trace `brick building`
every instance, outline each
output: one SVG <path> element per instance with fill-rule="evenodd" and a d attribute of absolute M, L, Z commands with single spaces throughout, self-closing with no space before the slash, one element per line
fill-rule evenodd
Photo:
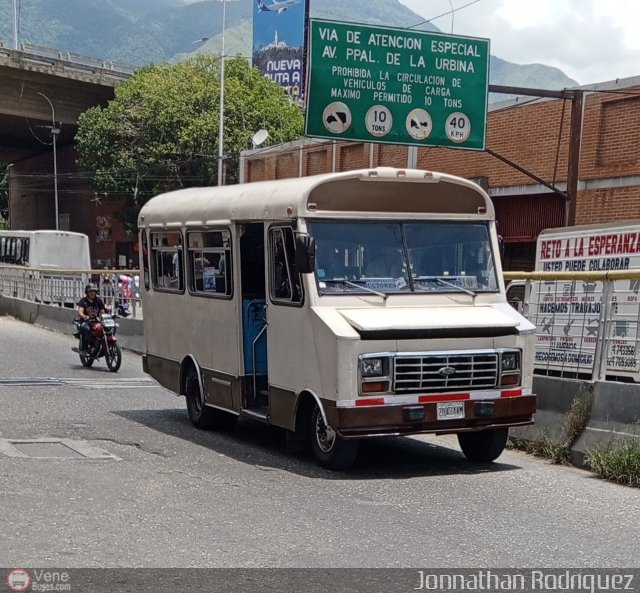
<path fill-rule="evenodd" d="M 489 193 L 495 205 L 499 231 L 506 243 L 505 268 L 514 270 L 533 269 L 535 242 L 541 229 L 568 225 L 569 208 L 565 195 L 570 154 L 571 101 L 564 99 L 521 98 L 490 105 L 487 123 L 487 152 L 431 147 L 412 148 L 407 146 L 330 141 L 307 140 L 244 152 L 241 161 L 241 179 L 247 182 L 380 166 L 408 167 L 415 163 L 417 168 L 451 173 L 479 182 Z M 575 224 L 601 223 L 640 218 L 640 78 L 631 78 L 581 87 L 584 93 L 581 141 L 576 144 L 579 148 L 577 198 L 575 204 Z M 517 168 L 533 174 L 533 178 Z"/>

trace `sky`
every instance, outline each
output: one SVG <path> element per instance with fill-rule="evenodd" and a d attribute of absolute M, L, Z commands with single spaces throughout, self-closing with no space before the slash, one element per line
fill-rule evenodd
<path fill-rule="evenodd" d="M 558 68 L 580 85 L 584 85 L 640 75 L 640 1 L 631 0 L 398 0 L 426 20 L 454 11 L 432 21 L 443 32 L 491 39 L 491 54 L 506 61 L 521 64 L 540 63 Z"/>

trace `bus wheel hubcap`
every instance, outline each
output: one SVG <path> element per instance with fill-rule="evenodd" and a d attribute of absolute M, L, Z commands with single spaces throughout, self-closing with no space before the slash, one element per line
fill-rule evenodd
<path fill-rule="evenodd" d="M 319 447 L 324 453 L 331 451 L 334 445 L 336 437 L 335 431 L 330 427 L 325 424 L 320 414 L 318 414 L 316 425 L 316 436 Z"/>

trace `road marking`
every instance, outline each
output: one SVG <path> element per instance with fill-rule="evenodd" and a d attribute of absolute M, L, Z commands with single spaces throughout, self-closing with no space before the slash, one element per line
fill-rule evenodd
<path fill-rule="evenodd" d="M 18 377 L 14 378 L 0 378 L 0 387 L 5 386 L 17 387 L 24 386 L 61 386 L 65 385 L 89 389 L 127 389 L 156 387 L 157 383 L 149 378 L 67 378 L 43 377 Z"/>

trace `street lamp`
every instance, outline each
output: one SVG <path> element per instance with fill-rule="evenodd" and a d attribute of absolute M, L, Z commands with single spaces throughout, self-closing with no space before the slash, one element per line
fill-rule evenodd
<path fill-rule="evenodd" d="M 53 105 L 49 98 L 43 92 L 37 92 L 37 94 L 43 97 L 50 105 L 52 113 L 52 124 L 51 129 L 53 152 L 54 185 L 55 218 L 55 229 L 59 231 L 58 193 L 57 176 L 57 166 L 56 143 L 57 137 L 60 133 L 60 129 L 56 127 L 55 118 L 55 113 Z"/>
<path fill-rule="evenodd" d="M 14 48 L 16 51 L 19 50 L 18 21 L 18 11 L 17 0 L 13 0 L 13 4 L 14 38 Z"/>
<path fill-rule="evenodd" d="M 224 105 L 225 83 L 225 40 L 226 18 L 226 6 L 227 0 L 219 0 L 222 4 L 221 48 L 220 55 L 220 90 L 219 113 L 218 164 L 218 186 L 223 185 L 224 181 L 223 170 L 224 172 Z M 192 45 L 198 43 L 208 41 L 209 37 L 204 37 L 193 42 Z"/>

